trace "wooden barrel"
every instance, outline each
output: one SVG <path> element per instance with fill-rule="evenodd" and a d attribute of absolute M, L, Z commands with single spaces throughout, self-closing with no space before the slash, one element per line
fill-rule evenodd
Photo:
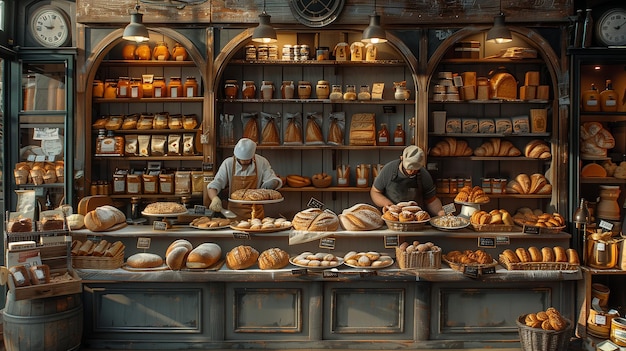
<path fill-rule="evenodd" d="M 13 292 L 9 290 L 3 312 L 3 337 L 6 351 L 22 351 L 31 350 L 62 351 L 79 349 L 82 337 L 83 323 L 83 311 L 81 294 L 64 295 L 37 299 L 15 300 Z"/>

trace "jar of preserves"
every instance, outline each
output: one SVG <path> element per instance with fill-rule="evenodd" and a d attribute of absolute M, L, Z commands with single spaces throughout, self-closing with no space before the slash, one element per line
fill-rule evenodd
<path fill-rule="evenodd" d="M 233 99 L 237 97 L 239 88 L 237 80 L 226 80 L 225 83 L 224 88 L 224 92 L 225 98 L 229 99 Z"/>
<path fill-rule="evenodd" d="M 316 57 L 318 61 L 327 60 L 329 60 L 330 56 L 330 52 L 329 47 L 318 47 L 316 50 Z"/>
<path fill-rule="evenodd" d="M 242 95 L 244 99 L 254 99 L 256 96 L 256 87 L 254 81 L 243 81 L 243 84 Z"/>
<path fill-rule="evenodd" d="M 178 98 L 183 96 L 183 89 L 182 82 L 180 77 L 170 77 L 170 80 L 167 86 L 167 88 L 168 96 L 174 98 Z"/>
<path fill-rule="evenodd" d="M 355 85 L 346 85 L 346 91 L 343 96 L 343 99 L 348 101 L 352 101 L 357 99 L 357 96 L 356 89 Z"/>
<path fill-rule="evenodd" d="M 135 60 L 135 52 L 137 47 L 135 43 L 130 42 L 125 45 L 124 46 L 122 50 L 122 58 L 125 60 Z"/>
<path fill-rule="evenodd" d="M 394 91 L 395 89 L 394 96 L 395 100 L 408 100 L 409 96 L 410 96 L 410 92 L 406 87 L 406 81 L 401 81 L 403 82 L 394 82 Z"/>
<path fill-rule="evenodd" d="M 146 43 L 142 43 L 137 46 L 135 50 L 135 58 L 139 60 L 150 60 L 151 56 L 151 51 L 150 46 Z"/>
<path fill-rule="evenodd" d="M 129 97 L 132 98 L 139 98 L 143 97 L 143 87 L 142 80 L 143 79 L 134 77 L 130 80 L 129 89 Z"/>
<path fill-rule="evenodd" d="M 188 58 L 188 54 L 185 48 L 180 43 L 176 43 L 173 48 L 171 57 L 176 61 L 186 61 Z"/>
<path fill-rule="evenodd" d="M 198 96 L 198 84 L 196 78 L 192 76 L 188 76 L 185 81 L 184 84 L 184 96 L 187 97 L 193 97 Z"/>
<path fill-rule="evenodd" d="M 342 90 L 341 85 L 332 85 L 331 92 L 329 96 L 330 100 L 340 100 L 343 98 L 343 94 Z"/>
<path fill-rule="evenodd" d="M 103 98 L 104 96 L 104 83 L 100 80 L 95 80 L 93 81 L 92 92 L 92 97 L 95 98 Z"/>
<path fill-rule="evenodd" d="M 397 124 L 396 129 L 394 132 L 394 137 L 393 141 L 394 145 L 405 145 L 405 132 L 403 128 L 402 124 Z"/>
<path fill-rule="evenodd" d="M 369 100 L 371 99 L 371 95 L 369 86 L 367 85 L 361 85 L 359 91 L 358 96 L 358 100 Z"/>
<path fill-rule="evenodd" d="M 169 60 L 170 56 L 169 50 L 167 44 L 164 42 L 158 42 L 156 46 L 154 48 L 152 52 L 152 59 L 155 60 L 161 61 L 165 61 Z"/>
<path fill-rule="evenodd" d="M 274 44 L 270 44 L 269 46 L 268 44 L 268 60 L 278 60 L 278 46 Z"/>
<path fill-rule="evenodd" d="M 306 99 L 310 98 L 312 89 L 311 85 L 309 81 L 299 81 L 298 86 L 298 97 L 301 99 Z"/>
<path fill-rule="evenodd" d="M 295 90 L 294 82 L 292 81 L 283 81 L 281 88 L 281 97 L 284 99 L 293 99 Z"/>
<path fill-rule="evenodd" d="M 330 94 L 330 89 L 329 82 L 325 80 L 321 80 L 317 82 L 316 89 L 316 95 L 318 99 L 328 99 Z"/>
<path fill-rule="evenodd" d="M 387 124 L 385 123 L 381 123 L 381 126 L 377 136 L 377 145 L 382 146 L 387 146 L 391 144 L 389 142 L 390 134 L 387 128 Z"/>
<path fill-rule="evenodd" d="M 142 97 L 145 98 L 152 98 L 154 94 L 153 89 L 153 76 L 151 75 L 143 75 L 142 80 Z"/>
<path fill-rule="evenodd" d="M 261 95 L 262 99 L 267 99 L 265 100 L 271 99 L 273 98 L 274 90 L 275 90 L 274 85 L 272 81 L 262 81 L 261 90 Z"/>
<path fill-rule="evenodd" d="M 153 85 L 153 97 L 157 98 L 166 97 L 167 97 L 167 93 L 166 84 L 164 78 L 160 76 L 153 78 L 152 87 Z"/>
<path fill-rule="evenodd" d="M 129 97 L 130 83 L 130 78 L 126 76 L 123 76 L 118 78 L 117 87 L 117 97 L 120 98 L 124 98 Z"/>
<path fill-rule="evenodd" d="M 103 98 L 108 99 L 113 99 L 117 97 L 117 81 L 114 79 L 106 79 L 104 85 L 104 91 Z"/>

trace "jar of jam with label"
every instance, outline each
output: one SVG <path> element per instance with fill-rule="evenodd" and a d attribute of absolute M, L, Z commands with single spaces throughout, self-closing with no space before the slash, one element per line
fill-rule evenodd
<path fill-rule="evenodd" d="M 196 78 L 192 76 L 188 76 L 185 81 L 184 86 L 184 96 L 187 97 L 193 97 L 198 96 L 198 84 Z"/>
<path fill-rule="evenodd" d="M 117 97 L 120 98 L 125 98 L 129 97 L 130 89 L 130 78 L 126 76 L 122 76 L 118 78 L 117 87 Z"/>
<path fill-rule="evenodd" d="M 124 46 L 122 50 L 122 58 L 125 60 L 134 60 L 135 58 L 135 51 L 137 47 L 135 43 L 130 42 L 125 45 Z"/>
<path fill-rule="evenodd" d="M 141 60 L 150 60 L 151 56 L 151 52 L 150 47 L 147 43 L 142 43 L 137 46 L 135 50 L 135 55 L 136 59 Z"/>
<path fill-rule="evenodd" d="M 100 80 L 95 80 L 93 81 L 92 92 L 92 97 L 95 98 L 103 98 L 104 96 L 104 83 Z"/>
<path fill-rule="evenodd" d="M 153 96 L 154 97 L 156 98 L 167 97 L 167 93 L 166 84 L 164 78 L 159 76 L 160 77 L 154 77 L 152 84 Z"/>
<path fill-rule="evenodd" d="M 250 81 L 246 80 L 247 81 L 243 81 L 242 95 L 244 99 L 254 99 L 256 95 L 256 87 L 254 81 Z"/>
<path fill-rule="evenodd" d="M 405 133 L 402 127 L 402 124 L 397 124 L 396 129 L 394 132 L 394 140 L 393 138 L 394 145 L 405 145 Z"/>
<path fill-rule="evenodd" d="M 176 43 L 173 48 L 171 57 L 176 61 L 186 61 L 188 57 L 188 54 L 185 48 L 180 43 Z"/>
<path fill-rule="evenodd" d="M 106 79 L 104 85 L 104 93 L 103 97 L 106 99 L 113 99 L 117 97 L 117 81 L 114 79 Z"/>
<path fill-rule="evenodd" d="M 343 96 L 343 99 L 348 101 L 352 101 L 357 99 L 357 96 L 356 89 L 355 85 L 346 85 L 346 91 Z"/>
<path fill-rule="evenodd" d="M 386 146 L 390 145 L 389 139 L 390 135 L 390 134 L 387 128 L 387 124 L 385 123 L 381 123 L 381 127 L 378 133 L 377 141 L 377 145 L 382 146 Z"/>
<path fill-rule="evenodd" d="M 155 46 L 153 50 L 152 55 L 153 60 L 164 61 L 165 61 L 169 60 L 170 56 L 169 50 L 167 44 L 164 42 L 158 42 L 156 46 Z"/>
<path fill-rule="evenodd" d="M 180 77 L 171 77 L 169 83 L 167 87 L 168 96 L 174 98 L 182 97 L 183 95 L 183 88 L 182 84 L 181 79 Z"/>
<path fill-rule="evenodd" d="M 140 78 L 131 78 L 129 86 L 129 97 L 132 98 L 139 98 L 143 97 L 143 88 L 142 79 Z"/>

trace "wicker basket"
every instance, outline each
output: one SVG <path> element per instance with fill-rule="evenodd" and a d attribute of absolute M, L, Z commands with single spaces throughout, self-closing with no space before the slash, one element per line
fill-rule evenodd
<path fill-rule="evenodd" d="M 429 220 L 419 221 L 413 221 L 405 222 L 393 221 L 384 219 L 389 229 L 396 231 L 400 231 L 404 232 L 409 231 L 415 231 L 422 230 L 425 224 L 429 222 Z"/>
<path fill-rule="evenodd" d="M 119 268 L 123 265 L 124 261 L 124 250 L 120 250 L 122 251 L 113 257 L 80 256 L 72 256 L 72 265 L 74 268 L 91 269 L 115 269 Z"/>
<path fill-rule="evenodd" d="M 550 330 L 546 330 L 539 328 L 534 328 L 526 326 L 524 322 L 526 315 L 523 315 L 517 318 L 516 325 L 517 323 L 520 338 L 520 342 L 522 351 L 560 351 L 567 350 L 570 339 L 572 335 L 573 327 L 572 322 L 566 319 L 567 326 L 562 330 L 558 331 Z"/>
<path fill-rule="evenodd" d="M 499 257 L 499 262 L 508 270 L 559 270 L 563 271 L 572 270 L 578 270 L 579 265 L 575 264 L 571 264 L 567 262 L 528 262 L 524 263 L 520 262 L 510 262 L 504 255 L 500 254 Z"/>
<path fill-rule="evenodd" d="M 515 225 L 497 224 L 481 224 L 471 223 L 473 230 L 479 232 L 506 232 L 521 231 L 522 228 Z"/>
<path fill-rule="evenodd" d="M 451 269 L 461 272 L 465 272 L 465 268 L 468 267 L 472 267 L 477 269 L 480 270 L 487 268 L 489 268 L 496 267 L 498 263 L 496 260 L 493 260 L 492 263 L 486 264 L 473 263 L 469 264 L 464 264 L 456 262 L 451 261 L 444 257 L 444 261 L 449 265 Z"/>
<path fill-rule="evenodd" d="M 402 250 L 398 247 L 396 247 L 396 259 L 398 266 L 402 269 L 440 269 L 441 265 L 441 249 L 434 250 L 422 252 L 415 252 L 408 253 Z"/>

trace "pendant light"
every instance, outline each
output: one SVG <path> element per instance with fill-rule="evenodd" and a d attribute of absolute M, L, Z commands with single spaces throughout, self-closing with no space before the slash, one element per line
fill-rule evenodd
<path fill-rule="evenodd" d="M 500 0 L 500 14 L 494 17 L 494 25 L 487 33 L 486 41 L 488 42 L 500 44 L 503 43 L 507 43 L 512 41 L 512 35 L 508 28 L 505 25 L 505 16 L 502 10 L 502 4 Z"/>
<path fill-rule="evenodd" d="M 129 24 L 125 28 L 123 34 L 123 39 L 131 41 L 140 42 L 149 41 L 149 35 L 148 30 L 142 22 L 143 14 L 138 11 L 140 7 L 138 1 L 137 2 L 135 7 L 135 11 L 131 15 L 131 19 Z"/>
<path fill-rule="evenodd" d="M 363 35 L 361 41 L 367 43 L 372 43 L 374 44 L 387 42 L 385 30 L 381 27 L 380 22 L 380 17 L 376 11 L 376 2 L 374 2 L 374 14 L 370 15 L 370 19 L 369 26 L 363 31 Z"/>
<path fill-rule="evenodd" d="M 271 16 L 266 13 L 265 6 L 265 0 L 263 2 L 263 12 L 259 16 L 259 25 L 255 29 L 252 36 L 252 41 L 256 42 L 265 43 L 272 43 L 277 41 L 277 35 L 275 29 L 271 26 L 270 21 Z"/>

